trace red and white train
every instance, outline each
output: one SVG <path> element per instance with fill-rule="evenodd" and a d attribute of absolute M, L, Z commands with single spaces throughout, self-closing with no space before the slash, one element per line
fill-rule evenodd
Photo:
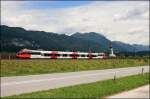
<path fill-rule="evenodd" d="M 78 52 L 71 52 L 55 51 L 50 51 L 34 50 L 25 49 L 21 50 L 20 52 L 18 52 L 16 56 L 17 58 L 26 59 L 42 58 L 45 59 L 43 58 L 58 59 L 106 59 L 107 57 L 105 53 L 94 53 Z"/>

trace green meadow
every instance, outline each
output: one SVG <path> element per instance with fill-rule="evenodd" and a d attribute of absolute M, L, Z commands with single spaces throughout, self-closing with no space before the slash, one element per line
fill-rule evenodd
<path fill-rule="evenodd" d="M 148 65 L 149 63 L 149 59 L 145 58 L 143 59 L 111 59 L 99 60 L 101 59 L 95 60 L 50 60 L 52 59 L 48 60 L 49 59 L 45 60 L 40 59 L 30 60 L 1 60 L 1 77 L 8 76 L 17 76 L 26 75 L 43 74 L 50 73 L 67 72 L 83 71 L 90 70 L 100 70 L 104 69 L 119 68 L 128 67 L 139 66 Z"/>

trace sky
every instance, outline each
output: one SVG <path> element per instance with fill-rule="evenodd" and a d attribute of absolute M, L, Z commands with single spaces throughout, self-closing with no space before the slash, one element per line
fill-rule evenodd
<path fill-rule="evenodd" d="M 113 41 L 120 41 L 131 44 L 138 44 L 149 45 L 149 1 L 1 1 L 1 23 L 2 25 L 6 25 L 14 27 L 22 27 L 28 30 L 37 30 L 49 32 L 53 32 L 61 34 L 65 34 L 70 35 L 77 32 L 85 33 L 86 32 L 96 32 L 101 34 L 105 36 L 109 39 Z"/>

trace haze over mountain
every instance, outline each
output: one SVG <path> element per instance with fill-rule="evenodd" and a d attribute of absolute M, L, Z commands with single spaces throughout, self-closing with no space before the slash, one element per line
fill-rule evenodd
<path fill-rule="evenodd" d="M 113 47 L 116 52 L 124 52 L 145 51 L 149 50 L 149 46 L 140 45 L 136 44 L 132 45 L 117 41 L 112 41 L 108 39 L 104 36 L 98 33 L 93 32 L 85 33 L 76 33 L 70 36 L 63 34 L 59 34 L 51 32 L 37 31 L 28 31 L 22 28 L 18 27 L 10 27 L 3 25 L 0 26 L 1 30 L 1 51 L 4 52 L 16 52 L 23 48 L 36 49 L 51 50 L 70 51 L 84 51 L 89 52 L 87 51 L 98 52 L 108 52 L 110 43 L 111 41 Z"/>

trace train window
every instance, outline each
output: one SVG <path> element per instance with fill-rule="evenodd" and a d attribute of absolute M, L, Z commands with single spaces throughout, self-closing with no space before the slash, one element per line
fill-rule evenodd
<path fill-rule="evenodd" d="M 64 54 L 61 56 L 66 57 L 67 57 L 67 54 Z"/>
<path fill-rule="evenodd" d="M 49 56 L 55 55 L 53 54 L 49 54 Z"/>
<path fill-rule="evenodd" d="M 70 54 L 71 57 L 78 57 L 80 55 L 76 54 Z"/>
<path fill-rule="evenodd" d="M 60 56 L 60 54 L 49 54 L 49 56 Z"/>
<path fill-rule="evenodd" d="M 50 54 L 48 53 L 44 53 L 44 56 L 50 56 Z"/>
<path fill-rule="evenodd" d="M 92 55 L 87 55 L 87 57 L 97 57 L 97 55 L 94 55 L 90 54 Z"/>
<path fill-rule="evenodd" d="M 18 54 L 22 54 L 21 50 L 20 52 L 16 53 Z"/>
<path fill-rule="evenodd" d="M 30 54 L 35 55 L 41 55 L 41 53 L 39 52 L 30 52 Z"/>
<path fill-rule="evenodd" d="M 29 54 L 29 52 L 21 52 L 18 54 Z"/>
<path fill-rule="evenodd" d="M 55 54 L 55 56 L 60 56 L 60 54 Z"/>
<path fill-rule="evenodd" d="M 92 57 L 98 57 L 96 55 L 92 55 Z"/>
<path fill-rule="evenodd" d="M 86 57 L 86 55 L 81 55 L 81 57 Z"/>

